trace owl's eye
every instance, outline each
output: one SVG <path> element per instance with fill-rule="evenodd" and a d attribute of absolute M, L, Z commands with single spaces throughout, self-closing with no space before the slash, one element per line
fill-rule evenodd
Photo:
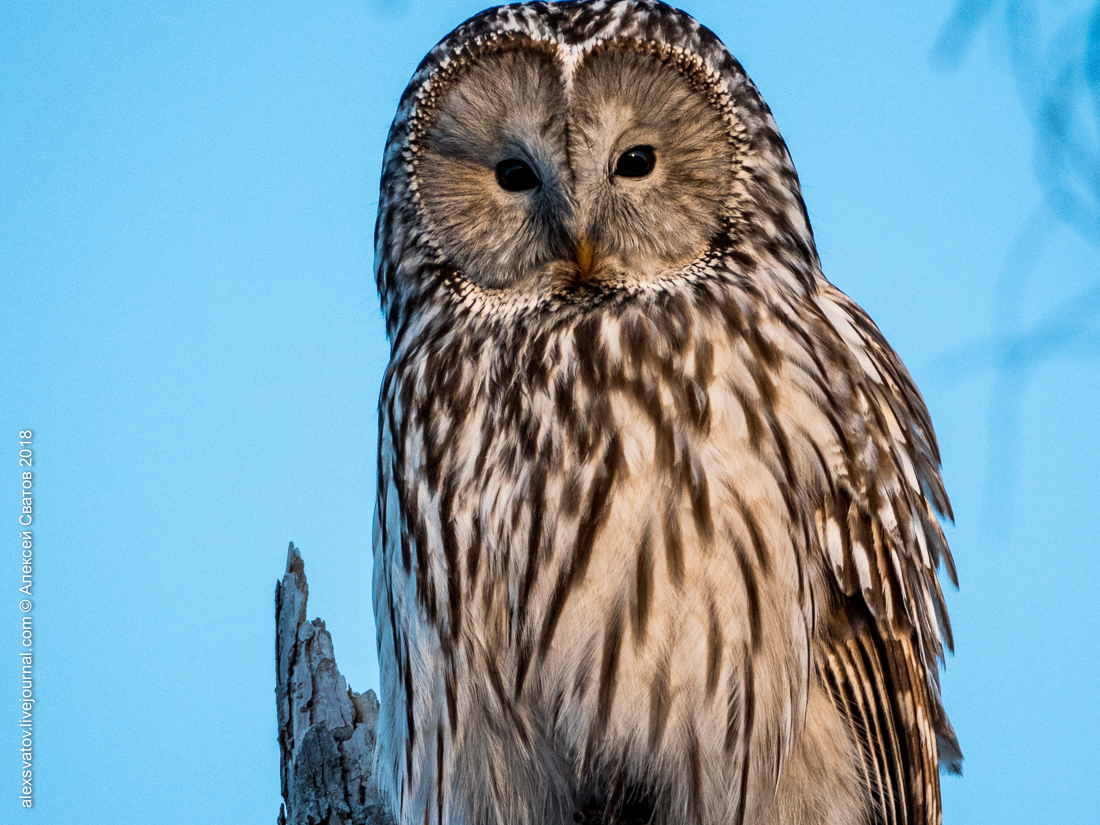
<path fill-rule="evenodd" d="M 525 162 L 516 158 L 509 158 L 498 163 L 496 167 L 496 177 L 500 186 L 507 191 L 514 192 L 526 191 L 536 188 L 540 185 L 540 180 L 532 168 Z"/>
<path fill-rule="evenodd" d="M 650 173 L 654 167 L 656 158 L 653 147 L 645 145 L 641 145 L 630 148 L 619 157 L 614 171 L 614 175 L 630 178 L 639 178 L 644 177 Z"/>

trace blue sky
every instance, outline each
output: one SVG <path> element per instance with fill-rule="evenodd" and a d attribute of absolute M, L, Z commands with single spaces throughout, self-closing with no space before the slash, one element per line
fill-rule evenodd
<path fill-rule="evenodd" d="M 309 614 L 327 620 L 341 668 L 357 691 L 377 684 L 370 583 L 377 391 L 387 352 L 372 276 L 372 239 L 381 151 L 398 98 L 421 56 L 480 3 L 276 2 L 261 6 L 209 1 L 179 4 L 125 2 L 4 4 L 0 22 L 0 518 L 0 742 L 0 819 L 41 823 L 274 822 L 279 800 L 274 694 L 273 592 L 291 539 L 303 549 L 310 586 Z M 958 524 L 949 530 L 962 588 L 948 595 L 958 649 L 944 676 L 944 696 L 966 755 L 965 778 L 944 781 L 946 823 L 1079 822 L 1091 820 L 1100 761 L 1099 609 L 1100 384 L 1096 360 L 1051 359 L 1018 385 L 1019 438 L 988 437 L 992 376 L 965 357 L 991 335 L 999 281 L 1024 251 L 1043 248 L 1018 300 L 1025 320 L 1039 317 L 1096 276 L 1098 251 L 1045 215 L 1034 174 L 1032 126 L 1017 102 L 999 38 L 981 35 L 956 69 L 939 67 L 931 52 L 952 4 L 733 2 L 684 2 L 742 61 L 774 111 L 797 165 L 827 276 L 867 308 L 912 371 L 933 413 Z M 18 811 L 18 431 L 35 430 L 36 808 Z M 1041 238 L 1024 230 L 1036 220 L 1047 225 Z"/>

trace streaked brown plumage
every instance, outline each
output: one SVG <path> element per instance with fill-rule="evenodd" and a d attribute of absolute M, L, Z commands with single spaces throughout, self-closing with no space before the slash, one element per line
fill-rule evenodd
<path fill-rule="evenodd" d="M 653 2 L 529 4 L 486 11 L 459 27 L 425 58 L 404 95 L 387 144 L 377 236 L 377 277 L 393 351 L 381 394 L 374 593 L 383 684 L 379 766 L 400 822 L 514 825 L 586 821 L 676 823 L 939 823 L 938 766 L 956 769 L 961 758 L 939 697 L 936 661 L 951 633 L 935 572 L 942 559 L 955 575 L 936 513 L 950 514 L 929 414 L 908 374 L 867 315 L 823 278 L 790 156 L 759 93 L 715 36 L 683 13 Z"/>

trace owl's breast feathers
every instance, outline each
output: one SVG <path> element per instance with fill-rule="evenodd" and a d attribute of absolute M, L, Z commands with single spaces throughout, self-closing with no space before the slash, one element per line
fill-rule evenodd
<path fill-rule="evenodd" d="M 492 323 L 472 312 L 398 337 L 382 394 L 375 596 L 381 652 L 401 678 L 384 688 L 383 716 L 405 752 L 391 755 L 395 780 L 414 794 L 430 794 L 416 778 L 434 761 L 454 768 L 454 750 L 480 756 L 494 783 L 539 782 L 515 764 L 537 752 L 545 774 L 646 777 L 695 814 L 721 815 L 714 800 L 725 799 L 738 819 L 773 794 L 784 763 L 814 722 L 816 690 L 845 725 L 874 822 L 931 823 L 939 821 L 937 759 L 955 769 L 961 757 L 939 697 L 936 661 L 951 633 L 936 573 L 940 560 L 955 574 L 936 513 L 950 514 L 929 415 L 904 367 L 862 310 L 822 279 L 813 291 L 765 291 L 742 278 L 714 276 L 607 303 L 598 309 Z M 661 765 L 687 765 L 687 782 L 670 788 Z M 498 787 L 492 801 L 465 801 L 467 809 L 499 807 L 509 792 Z"/>

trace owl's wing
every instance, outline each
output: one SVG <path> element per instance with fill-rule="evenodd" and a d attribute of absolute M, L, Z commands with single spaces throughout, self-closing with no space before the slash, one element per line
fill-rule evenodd
<path fill-rule="evenodd" d="M 963 758 L 940 698 L 937 660 L 943 661 L 943 642 L 952 647 L 950 626 L 936 571 L 942 561 L 953 583 L 957 583 L 954 565 L 936 514 L 952 515 L 940 476 L 938 447 L 924 402 L 903 365 L 868 316 L 843 294 L 828 285 L 817 295 L 824 359 L 835 403 L 837 442 L 819 453 L 826 481 L 823 502 L 816 515 L 818 540 L 839 590 L 823 650 L 818 651 L 817 668 L 862 752 L 863 779 L 875 809 L 872 822 L 893 825 L 938 825 L 941 821 L 938 766 L 958 773 Z"/>

